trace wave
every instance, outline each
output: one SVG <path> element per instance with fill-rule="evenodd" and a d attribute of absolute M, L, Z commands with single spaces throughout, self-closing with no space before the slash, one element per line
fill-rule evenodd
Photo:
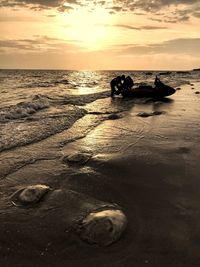
<path fill-rule="evenodd" d="M 27 102 L 21 102 L 14 106 L 11 106 L 0 109 L 0 122 L 6 122 L 11 120 L 20 119 L 28 117 L 41 110 L 49 107 L 49 102 L 47 98 L 43 96 L 39 95 L 37 95 L 33 97 L 31 101 Z"/>
<path fill-rule="evenodd" d="M 66 79 L 62 79 L 57 81 L 53 82 L 56 84 L 69 84 L 69 81 Z"/>
<path fill-rule="evenodd" d="M 63 85 L 69 84 L 69 81 L 66 79 L 61 79 L 61 80 L 45 81 L 40 81 L 36 83 L 33 83 L 26 86 L 29 87 L 31 86 L 32 87 L 53 87 L 60 84 L 65 84 Z"/>
<path fill-rule="evenodd" d="M 69 88 L 75 89 L 79 87 L 92 88 L 98 85 L 99 84 L 95 81 L 85 82 L 80 82 L 70 81 L 66 79 L 61 79 L 59 80 L 46 81 L 30 82 L 23 84 L 25 85 L 20 85 L 19 88 L 34 88 L 39 87 L 43 88 L 54 87 L 61 85 L 68 85 L 68 89 Z"/>
<path fill-rule="evenodd" d="M 98 99 L 101 99 L 106 98 L 109 96 L 109 92 L 101 92 L 99 93 L 83 95 L 73 95 L 59 96 L 51 97 L 47 95 L 36 95 L 32 97 L 30 101 L 25 102 L 21 102 L 15 105 L 6 107 L 0 109 L 0 121 L 1 123 L 8 122 L 14 120 L 18 120 L 26 118 L 32 116 L 37 112 L 51 107 L 56 105 L 60 108 L 64 105 L 73 105 L 82 106 L 86 104 L 90 103 Z"/>
<path fill-rule="evenodd" d="M 21 83 L 17 88 L 39 88 L 37 87 L 45 88 L 54 87 L 55 85 L 56 84 L 48 81 L 40 81 L 38 82 L 31 82 L 30 84 L 30 82 L 23 84 L 25 83 Z"/>
<path fill-rule="evenodd" d="M 9 123 L 1 124 L 0 127 L 0 151 L 2 151 L 16 147 L 25 145 L 46 139 L 48 137 L 71 127 L 78 119 L 82 117 L 86 114 L 86 110 L 73 106 L 69 105 L 65 107 L 65 113 L 63 110 L 60 114 L 58 109 L 57 115 L 51 116 L 47 113 L 45 115 L 39 116 L 35 119 L 27 120 L 23 121 L 23 123 L 19 121 L 13 121 Z"/>
<path fill-rule="evenodd" d="M 67 95 L 63 96 L 57 95 L 53 96 L 43 95 L 36 95 L 31 97 L 28 101 L 19 103 L 15 105 L 0 108 L 0 152 L 40 141 L 69 129 L 76 121 L 85 116 L 88 112 L 86 104 L 93 102 L 98 99 L 103 99 L 109 97 L 109 91 L 85 95 Z"/>
<path fill-rule="evenodd" d="M 33 81 L 29 80 L 31 81 L 21 82 L 23 83 L 19 85 L 18 88 L 35 88 L 39 87 L 44 88 L 55 87 L 61 84 L 61 85 L 65 85 L 70 84 L 68 80 L 67 79 L 53 80 L 48 80 L 44 81 L 43 79 L 38 79 L 38 81 Z M 34 76 L 31 78 L 41 78 L 43 77 L 38 76 Z M 73 87 L 73 84 L 72 85 Z"/>
<path fill-rule="evenodd" d="M 63 105 L 70 104 L 80 106 L 82 106 L 92 102 L 98 99 L 102 99 L 106 98 L 110 96 L 110 92 L 108 91 L 106 91 L 102 92 L 89 94 L 79 95 L 55 96 L 56 97 L 53 97 L 47 96 L 49 102 L 52 103 L 59 105 Z"/>

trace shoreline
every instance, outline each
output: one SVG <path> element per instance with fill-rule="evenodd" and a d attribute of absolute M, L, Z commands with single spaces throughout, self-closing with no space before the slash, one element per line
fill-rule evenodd
<path fill-rule="evenodd" d="M 3 152 L 2 155 L 7 155 L 7 165 L 12 157 L 19 158 L 30 153 L 30 158 L 39 158 L 27 165 L 22 165 L 15 171 L 7 175 L 0 183 L 2 197 L 0 203 L 1 212 L 0 219 L 1 224 L 0 259 L 2 266 L 9 267 L 14 265 L 22 267 L 43 266 L 77 266 L 84 267 L 90 265 L 110 267 L 109 266 L 121 267 L 126 266 L 167 266 L 198 266 L 200 262 L 198 240 L 200 229 L 199 223 L 200 218 L 199 209 L 199 178 L 200 168 L 198 163 L 199 119 L 199 96 L 192 91 L 190 85 L 186 85 L 168 101 L 150 102 L 131 102 L 121 103 L 119 99 L 113 101 L 106 99 L 108 108 L 112 102 L 112 107 L 118 110 L 122 116 L 115 120 L 105 120 L 99 124 L 75 141 L 67 144 L 60 145 L 60 140 L 66 140 L 67 132 L 60 133 L 34 144 Z M 96 245 L 90 245 L 80 240 L 71 228 L 74 221 L 82 211 L 84 204 L 84 195 L 86 199 L 93 199 L 110 203 L 117 203 L 127 216 L 128 224 L 127 228 L 119 241 L 108 247 L 103 248 Z M 54 191 L 63 190 L 76 192 L 74 197 L 70 193 L 65 197 L 46 197 L 37 207 L 30 209 L 13 207 L 10 202 L 10 196 L 20 185 L 29 185 L 38 183 L 48 184 Z M 76 152 L 90 152 L 92 156 L 90 160 L 83 165 L 69 165 L 62 161 L 63 156 Z M 154 111 L 165 111 L 161 115 L 144 118 L 136 116 L 140 112 L 151 112 Z M 106 100 L 98 100 L 89 106 L 91 110 L 106 108 L 101 102 Z M 72 136 L 79 131 L 78 123 L 68 131 L 68 135 Z M 120 106 L 124 104 L 128 105 L 127 110 L 120 111 Z M 79 124 L 80 130 L 86 121 Z M 43 149 L 39 148 L 43 143 Z"/>

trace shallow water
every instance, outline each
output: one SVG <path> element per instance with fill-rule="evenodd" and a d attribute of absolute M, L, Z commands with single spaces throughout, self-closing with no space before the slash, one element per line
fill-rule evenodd
<path fill-rule="evenodd" d="M 0 151 L 10 148 L 25 144 L 31 143 L 45 138 L 69 127 L 70 126 L 57 126 L 67 123 L 71 126 L 70 121 L 75 121 L 88 112 L 99 113 L 107 113 L 111 112 L 108 102 L 109 92 L 109 83 L 111 79 L 122 72 L 104 71 L 88 72 L 90 71 L 70 71 L 10 70 L 0 70 L 0 92 L 1 96 L 0 113 L 0 128 L 1 134 L 0 147 Z M 195 83 L 198 79 L 198 73 L 194 72 L 182 73 L 173 72 L 169 75 L 162 75 L 162 80 L 173 86 L 177 87 L 181 84 Z M 146 72 L 123 72 L 127 75 L 134 77 L 136 83 L 145 82 L 152 85 L 156 72 L 146 76 Z M 116 112 L 128 109 L 126 104 L 119 105 L 113 103 L 112 105 Z M 90 107 L 95 100 L 99 100 L 96 103 L 92 110 Z M 44 123 L 48 125 L 48 128 L 44 127 Z M 15 142 L 14 135 L 19 142 Z M 82 110 L 86 110 L 85 114 Z M 91 105 L 85 105 L 91 103 Z"/>
<path fill-rule="evenodd" d="M 174 143 L 186 146 L 181 142 L 194 146 L 198 141 L 199 136 L 198 131 L 200 122 L 199 117 L 199 95 L 194 93 L 200 90 L 200 72 L 188 72 L 182 73 L 172 72 L 168 74 L 160 75 L 162 80 L 176 88 L 181 87 L 174 95 L 161 101 L 153 101 L 149 99 L 124 99 L 117 97 L 111 100 L 109 84 L 110 80 L 117 75 L 122 74 L 131 75 L 136 83 L 144 82 L 152 84 L 157 71 L 148 76 L 145 72 L 95 71 L 97 72 L 77 71 L 1 70 L 0 75 L 1 82 L 0 89 L 2 98 L 0 108 L 0 178 L 5 178 L 21 169 L 24 171 L 26 167 L 34 166 L 41 162 L 41 165 L 37 171 L 43 173 L 48 161 L 61 158 L 69 149 L 75 145 L 77 150 L 84 144 L 84 150 L 92 149 L 94 154 L 103 153 L 130 153 L 127 151 L 134 151 L 138 143 L 140 149 L 146 141 L 161 149 L 166 147 L 166 149 Z M 147 113 L 157 112 L 161 115 L 144 118 L 136 116 L 143 112 Z M 115 120 L 109 120 L 110 114 L 117 114 L 123 119 Z M 48 172 L 57 172 L 53 169 L 49 168 Z M 64 168 L 58 164 L 57 168 Z M 46 162 L 43 167 L 43 160 Z"/>

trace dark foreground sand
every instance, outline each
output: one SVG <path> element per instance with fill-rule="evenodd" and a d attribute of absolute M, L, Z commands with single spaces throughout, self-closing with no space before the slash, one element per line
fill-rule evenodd
<path fill-rule="evenodd" d="M 0 218 L 0 266 L 5 267 L 21 266 L 26 267 L 38 266 L 65 267 L 101 266 L 130 267 L 144 266 L 161 267 L 169 266 L 186 267 L 200 266 L 200 166 L 199 161 L 200 119 L 199 95 L 194 93 L 189 86 L 185 86 L 167 101 L 152 103 L 153 102 L 135 104 L 127 102 L 130 107 L 127 111 L 121 113 L 122 118 L 115 120 L 107 120 L 88 133 L 86 137 L 72 143 L 59 147 L 58 139 L 62 137 L 62 133 L 57 135 L 57 140 L 53 136 L 36 144 L 1 153 L 1 167 L 2 173 L 6 173 L 10 161 L 11 166 L 13 155 L 23 162 L 23 155 L 28 153 L 32 156 L 40 153 L 40 159 L 24 166 L 21 162 L 16 170 L 2 177 L 1 183 Z M 100 201 L 111 203 L 116 203 L 121 206 L 128 219 L 128 225 L 126 230 L 119 241 L 108 247 L 100 247 L 96 245 L 90 245 L 80 240 L 74 230 L 75 223 L 85 212 L 99 205 Z M 32 208 L 21 208 L 13 206 L 9 197 L 22 185 L 38 184 L 36 183 L 48 184 L 53 190 L 40 203 Z M 67 155 L 75 151 L 89 151 L 93 157 L 84 165 L 68 165 L 62 161 L 63 155 Z M 137 116 L 138 112 L 151 112 L 162 110 L 163 114 L 146 118 Z M 87 123 L 87 115 L 79 125 L 75 126 L 71 131 L 78 131 L 78 127 Z M 119 106 L 120 100 L 116 99 L 114 104 Z"/>

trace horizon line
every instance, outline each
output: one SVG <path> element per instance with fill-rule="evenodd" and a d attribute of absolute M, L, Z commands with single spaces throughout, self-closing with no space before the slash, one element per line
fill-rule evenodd
<path fill-rule="evenodd" d="M 38 70 L 55 71 L 139 71 L 153 72 L 160 71 L 172 71 L 170 72 L 177 71 L 192 71 L 200 68 L 186 69 L 67 69 L 55 68 L 50 69 L 46 68 L 0 68 L 0 72 L 2 70 Z"/>

